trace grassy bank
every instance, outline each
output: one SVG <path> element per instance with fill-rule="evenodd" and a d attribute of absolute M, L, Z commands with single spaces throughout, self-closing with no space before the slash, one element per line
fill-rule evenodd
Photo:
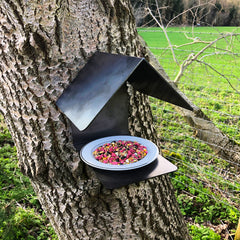
<path fill-rule="evenodd" d="M 5 240 L 36 240 L 57 239 L 57 238 L 44 213 L 38 201 L 28 178 L 22 175 L 18 167 L 18 163 L 16 153 L 16 148 L 15 148 L 10 134 L 5 125 L 1 116 L 0 117 L 0 187 L 1 191 L 0 198 L 0 239 Z"/>
<path fill-rule="evenodd" d="M 170 104 L 159 101 L 155 99 L 151 99 L 152 108 L 156 127 L 158 130 L 162 145 L 163 154 L 178 166 L 178 171 L 172 175 L 172 181 L 175 187 L 177 198 L 183 214 L 188 222 L 194 239 L 233 239 L 234 233 L 239 216 L 240 200 L 240 189 L 238 169 L 238 165 L 231 164 L 231 160 L 219 158 L 204 141 L 200 141 L 195 137 L 196 133 L 176 111 Z M 178 62 L 174 61 L 172 53 L 163 31 L 159 28 L 140 28 L 139 32 L 172 80 L 177 76 L 180 66 L 191 54 L 192 58 L 212 42 L 216 41 L 198 57 L 199 62 L 195 62 L 188 66 L 179 82 L 179 87 L 193 103 L 200 107 L 219 129 L 235 141 L 240 142 L 239 119 L 240 112 L 239 103 L 239 93 L 235 90 L 240 90 L 239 79 L 240 67 L 240 36 L 222 37 L 226 34 L 233 33 L 240 33 L 240 28 L 228 27 L 201 27 L 195 28 L 187 27 L 181 28 L 171 27 L 166 30 Z"/>

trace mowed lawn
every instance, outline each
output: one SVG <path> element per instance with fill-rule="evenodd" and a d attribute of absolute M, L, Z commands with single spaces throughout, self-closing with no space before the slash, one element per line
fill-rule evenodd
<path fill-rule="evenodd" d="M 232 27 L 168 27 L 167 34 L 172 46 L 177 62 L 174 59 L 168 42 L 161 28 L 139 28 L 138 31 L 169 76 L 171 80 L 175 79 L 183 63 L 189 58 L 199 54 L 198 58 L 186 68 L 183 75 L 180 79 L 178 86 L 192 102 L 203 110 L 203 111 L 220 130 L 230 138 L 240 143 L 240 28 Z M 238 165 L 234 166 L 230 159 L 226 160 L 218 157 L 208 145 L 203 141 L 198 140 L 195 136 L 196 131 L 188 125 L 170 104 L 150 98 L 155 123 L 162 145 L 162 153 L 178 167 L 178 171 L 171 176 L 177 195 L 177 199 L 183 214 L 194 230 L 195 223 L 210 227 L 219 235 L 214 237 L 209 233 L 205 236 L 203 231 L 198 230 L 192 233 L 193 239 L 232 239 L 227 237 L 226 232 L 234 234 L 239 215 L 240 203 L 240 190 Z M 222 224 L 226 224 L 226 229 L 222 231 L 217 231 Z"/>
<path fill-rule="evenodd" d="M 212 64 L 214 68 L 219 71 L 224 70 L 225 73 L 230 72 L 228 73 L 240 75 L 239 68 L 236 66 L 240 64 L 240 28 L 232 27 L 197 27 L 193 28 L 189 27 L 171 27 L 167 29 L 168 37 L 173 47 L 176 58 L 180 64 L 187 59 L 190 54 L 197 54 L 205 47 L 212 42 L 217 41 L 208 48 L 198 57 L 198 60 L 204 61 L 209 64 Z M 169 44 L 163 32 L 160 28 L 140 28 L 138 31 L 154 54 L 158 57 L 160 62 L 173 81 L 179 69 L 178 64 L 174 62 Z M 227 88 L 229 86 L 223 81 L 220 85 Z M 230 36 L 230 34 L 239 34 L 238 36 Z M 232 83 L 238 85 L 239 80 Z M 223 39 L 216 41 L 219 38 Z"/>
<path fill-rule="evenodd" d="M 198 56 L 197 60 L 187 67 L 182 78 L 181 78 L 178 86 L 187 96 L 190 100 L 198 106 L 204 109 L 211 118 L 220 128 L 233 137 L 240 142 L 240 134 L 235 128 L 239 128 L 238 116 L 240 115 L 240 103 L 239 105 L 240 91 L 240 28 L 234 27 L 168 27 L 167 34 L 169 38 L 178 63 L 174 61 L 169 44 L 163 32 L 160 28 L 139 28 L 138 31 L 145 41 L 150 49 L 158 59 L 171 79 L 174 80 L 178 73 L 181 65 L 187 60 L 190 55 L 194 56 L 203 50 L 207 46 L 214 42 L 211 46 L 206 49 Z M 231 130 L 233 126 L 230 127 L 222 126 L 222 122 L 230 115 L 238 119 L 233 121 L 235 131 Z M 221 115 L 215 113 L 221 111 Z"/>

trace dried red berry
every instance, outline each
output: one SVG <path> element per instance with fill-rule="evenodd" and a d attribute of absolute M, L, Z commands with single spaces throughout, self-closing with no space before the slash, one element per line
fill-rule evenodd
<path fill-rule="evenodd" d="M 138 161 L 145 157 L 147 155 L 147 151 L 146 147 L 142 145 L 137 142 L 118 140 L 120 141 L 114 141 L 110 143 L 107 143 L 102 146 L 98 147 L 93 153 L 93 157 L 94 156 L 96 160 L 101 161 L 99 162 L 115 165 L 120 165 L 133 163 Z"/>

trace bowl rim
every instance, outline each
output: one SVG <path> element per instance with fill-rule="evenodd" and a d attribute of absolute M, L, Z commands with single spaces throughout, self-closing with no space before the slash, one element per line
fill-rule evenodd
<path fill-rule="evenodd" d="M 140 137 L 138 137 L 127 135 L 115 135 L 117 136 L 112 136 L 100 138 L 90 142 L 88 144 L 84 145 L 82 149 L 80 151 L 80 156 L 83 161 L 90 166 L 96 168 L 104 170 L 117 171 L 123 171 L 135 169 L 148 165 L 156 159 L 159 153 L 158 147 L 151 141 Z M 100 146 L 104 145 L 106 143 L 110 143 L 113 141 L 119 141 L 117 140 L 131 141 L 135 141 L 146 147 L 148 152 L 146 156 L 137 162 L 128 164 L 120 165 L 114 165 L 110 164 L 102 163 L 95 159 L 95 158 L 92 154 L 94 150 Z"/>

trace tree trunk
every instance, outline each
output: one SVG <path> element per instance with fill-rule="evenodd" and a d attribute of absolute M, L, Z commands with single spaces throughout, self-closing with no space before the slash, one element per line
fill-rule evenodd
<path fill-rule="evenodd" d="M 146 50 L 139 41 L 132 14 L 128 0 L 98 0 L 86 1 L 46 0 L 42 1 L 10 0 L 2 0 L 0 6 L 0 109 L 10 130 L 17 148 L 20 167 L 23 173 L 30 177 L 33 186 L 44 210 L 60 239 L 162 239 L 190 239 L 187 229 L 179 210 L 170 181 L 168 176 L 163 176 L 114 190 L 104 189 L 89 167 L 83 164 L 73 146 L 68 120 L 58 109 L 55 104 L 65 87 L 70 83 L 92 54 L 98 50 L 106 52 L 148 57 Z M 157 143 L 156 133 L 152 127 L 152 117 L 147 98 L 128 87 L 130 105 L 129 128 L 132 135 L 145 137 Z"/>

